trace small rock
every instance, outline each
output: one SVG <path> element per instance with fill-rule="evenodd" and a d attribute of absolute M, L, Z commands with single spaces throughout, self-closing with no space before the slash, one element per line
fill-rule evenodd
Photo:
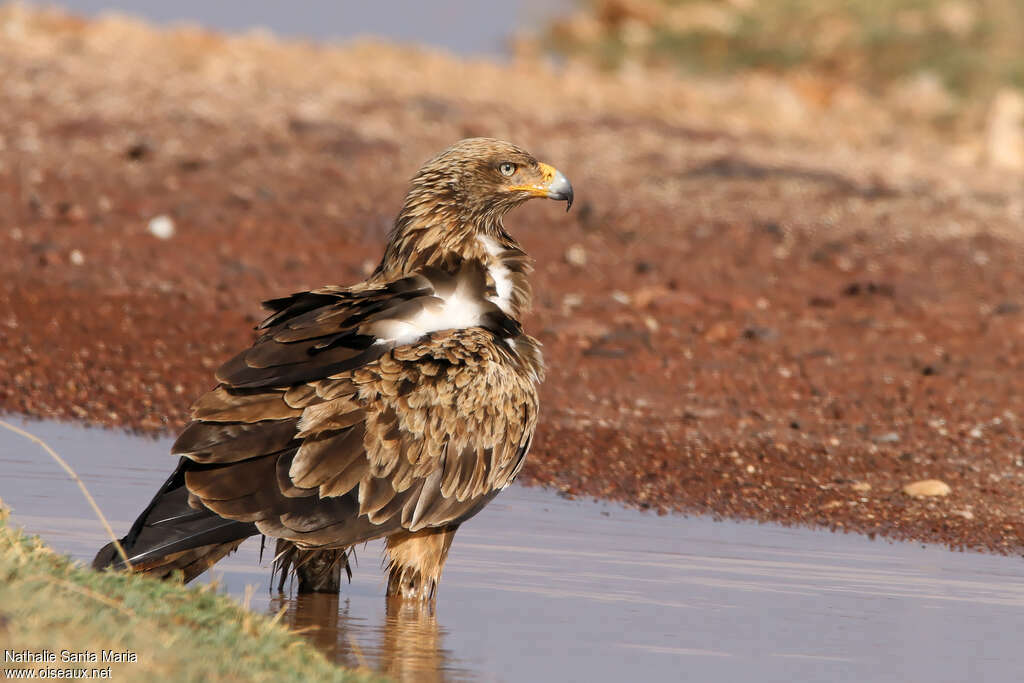
<path fill-rule="evenodd" d="M 1006 301 L 996 305 L 992 311 L 993 315 L 1010 315 L 1020 313 L 1022 309 L 1021 305 L 1015 302 Z"/>
<path fill-rule="evenodd" d="M 583 304 L 584 300 L 583 296 L 581 294 L 573 293 L 568 293 L 563 296 L 562 305 L 563 308 L 568 311 L 577 308 Z"/>
<path fill-rule="evenodd" d="M 877 436 L 872 439 L 875 443 L 896 443 L 900 442 L 901 438 L 899 434 L 895 432 L 888 432 Z"/>
<path fill-rule="evenodd" d="M 161 214 L 152 218 L 148 224 L 148 232 L 158 238 L 164 240 L 172 238 L 175 233 L 175 225 L 173 221 L 169 216 Z"/>
<path fill-rule="evenodd" d="M 568 264 L 578 267 L 582 267 L 586 265 L 587 261 L 587 256 L 585 248 L 580 244 L 572 244 L 566 251 L 564 257 Z"/>
<path fill-rule="evenodd" d="M 712 419 L 720 415 L 722 411 L 712 408 L 691 407 L 684 410 L 683 415 L 685 419 L 691 420 Z M 733 451 L 734 457 L 738 457 L 738 453 Z"/>
<path fill-rule="evenodd" d="M 710 343 L 718 343 L 735 338 L 736 334 L 735 328 L 729 322 L 720 321 L 712 324 L 704 335 L 704 339 Z"/>
<path fill-rule="evenodd" d="M 85 258 L 83 254 L 80 250 L 76 249 L 70 252 L 69 256 L 69 260 L 72 265 L 79 266 L 83 265 L 85 262 Z"/>
<path fill-rule="evenodd" d="M 870 491 L 872 487 L 870 483 L 864 482 L 857 482 L 852 485 L 852 490 L 859 493 L 865 493 Z"/>
<path fill-rule="evenodd" d="M 945 496 L 950 494 L 952 490 L 950 486 L 941 480 L 933 479 L 928 479 L 911 483 L 904 486 L 902 490 L 904 494 L 915 498 Z"/>
<path fill-rule="evenodd" d="M 633 291 L 632 298 L 637 308 L 647 308 L 653 302 L 669 294 L 669 289 L 661 285 L 642 287 Z"/>
<path fill-rule="evenodd" d="M 770 341 L 778 338 L 779 334 L 777 330 L 767 327 L 762 327 L 752 326 L 744 329 L 741 335 L 743 339 L 755 341 L 759 340 Z"/>
<path fill-rule="evenodd" d="M 140 140 L 130 145 L 125 151 L 125 157 L 130 160 L 135 161 L 140 161 L 149 156 L 152 149 L 150 144 L 144 140 Z"/>

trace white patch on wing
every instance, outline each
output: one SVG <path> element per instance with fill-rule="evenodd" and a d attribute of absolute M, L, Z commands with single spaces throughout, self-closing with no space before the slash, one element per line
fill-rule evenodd
<path fill-rule="evenodd" d="M 498 242 L 490 236 L 482 235 L 477 238 L 492 258 L 493 262 L 489 269 L 489 273 L 494 281 L 496 290 L 496 297 L 487 297 L 500 308 L 507 315 L 512 315 L 511 299 L 513 288 L 510 271 L 504 264 L 499 256 L 504 250 Z"/>
<path fill-rule="evenodd" d="M 482 315 L 485 311 L 484 302 L 473 295 L 469 284 L 462 280 L 449 298 L 433 297 L 420 312 L 408 319 L 394 319 L 381 321 L 374 331 L 381 341 L 394 342 L 399 345 L 412 342 L 432 332 L 455 329 L 465 329 L 482 325 Z"/>

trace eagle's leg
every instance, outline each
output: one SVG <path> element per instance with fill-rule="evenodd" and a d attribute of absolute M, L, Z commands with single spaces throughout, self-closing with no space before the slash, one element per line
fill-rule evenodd
<path fill-rule="evenodd" d="M 289 573 L 293 571 L 298 580 L 298 593 L 339 593 L 341 588 L 341 577 L 343 569 L 351 581 L 351 572 L 346 549 L 305 549 L 299 548 L 289 541 L 278 539 L 275 552 L 274 573 L 280 575 L 278 590 L 282 590 Z"/>
<path fill-rule="evenodd" d="M 433 599 L 457 526 L 426 529 L 415 533 L 401 532 L 386 537 L 386 550 L 388 558 L 388 581 L 387 596 L 425 601 Z"/>

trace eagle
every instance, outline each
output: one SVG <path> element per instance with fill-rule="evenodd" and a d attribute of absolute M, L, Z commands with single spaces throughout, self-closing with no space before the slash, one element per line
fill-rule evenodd
<path fill-rule="evenodd" d="M 538 387 L 545 373 L 539 342 L 524 332 L 521 320 L 530 307 L 532 261 L 502 224 L 505 213 L 534 197 L 573 202 L 573 187 L 562 173 L 509 142 L 476 137 L 456 143 L 425 164 L 414 177 L 391 231 L 381 262 L 365 281 L 352 286 L 329 286 L 264 302 L 270 314 L 257 328 L 256 341 L 216 370 L 217 385 L 192 405 L 190 422 L 172 445 L 179 464 L 123 538 L 100 549 L 93 564 L 164 577 L 180 572 L 188 582 L 257 534 L 277 540 L 276 567 L 295 570 L 309 562 L 328 568 L 344 561 L 354 544 L 385 538 L 388 597 L 432 600 L 456 531 L 515 479 L 531 446 L 538 417 Z"/>

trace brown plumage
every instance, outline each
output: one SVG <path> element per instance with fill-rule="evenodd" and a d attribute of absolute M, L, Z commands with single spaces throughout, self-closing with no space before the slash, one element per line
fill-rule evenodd
<path fill-rule="evenodd" d="M 135 569 L 161 575 L 181 570 L 189 580 L 235 548 L 242 538 L 259 533 L 277 538 L 280 569 L 318 567 L 306 583 L 334 588 L 349 546 L 385 536 L 389 560 L 388 594 L 423 599 L 432 597 L 456 529 L 516 478 L 531 443 L 538 416 L 537 386 L 544 374 L 538 342 L 524 333 L 519 320 L 530 305 L 530 260 L 501 223 L 506 211 L 534 196 L 572 201 L 572 188 L 560 173 L 507 142 L 474 138 L 456 144 L 425 165 L 414 179 L 379 266 L 367 281 L 351 287 L 328 287 L 266 302 L 270 312 L 254 345 L 225 363 L 217 372 L 218 386 L 194 403 L 191 423 L 178 438 L 171 452 L 182 457 L 178 467 L 122 542 Z M 120 565 L 113 548 L 107 545 L 97 556 L 94 566 Z"/>

